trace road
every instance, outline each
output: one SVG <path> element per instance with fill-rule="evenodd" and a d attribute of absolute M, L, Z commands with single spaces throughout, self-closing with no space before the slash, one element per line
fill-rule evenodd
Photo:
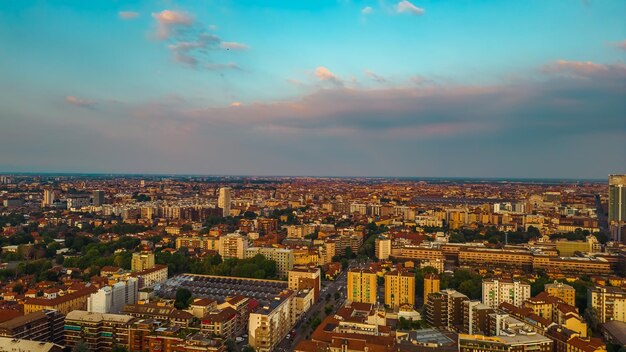
<path fill-rule="evenodd" d="M 320 298 L 303 316 L 294 327 L 295 334 L 291 334 L 290 338 L 284 338 L 277 346 L 275 350 L 279 352 L 284 352 L 293 351 L 295 347 L 301 340 L 306 339 L 307 333 L 312 330 L 308 327 L 302 329 L 303 323 L 313 318 L 318 313 L 321 320 L 325 317 L 324 309 L 327 304 L 333 304 L 333 310 L 332 314 L 337 311 L 338 308 L 342 306 L 345 301 L 347 280 L 347 270 L 345 270 L 333 281 L 321 283 L 323 291 L 320 292 Z M 341 295 L 340 299 L 336 300 L 334 298 L 335 293 L 339 291 L 341 286 Z M 330 302 L 326 302 L 325 297 L 330 294 L 331 298 Z"/>

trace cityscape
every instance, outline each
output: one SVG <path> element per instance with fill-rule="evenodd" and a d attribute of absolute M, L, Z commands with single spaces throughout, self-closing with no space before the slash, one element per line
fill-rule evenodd
<path fill-rule="evenodd" d="M 295 0 L 18 0 L 0 0 L 0 337 L 0 352 L 626 352 L 626 2 L 622 0 Z"/>
<path fill-rule="evenodd" d="M 463 351 L 623 351 L 626 325 L 626 175 L 610 175 L 607 181 L 549 182 L 439 179 L 435 180 L 367 178 L 75 175 L 12 174 L 0 176 L 2 207 L 0 346 L 31 351 L 140 351 Z"/>

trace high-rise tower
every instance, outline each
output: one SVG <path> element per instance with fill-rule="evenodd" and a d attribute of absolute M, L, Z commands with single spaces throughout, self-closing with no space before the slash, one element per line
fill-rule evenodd
<path fill-rule="evenodd" d="M 608 221 L 612 231 L 614 241 L 618 242 L 622 242 L 625 235 L 623 232 L 623 228 L 626 224 L 626 175 L 624 174 L 619 175 L 617 174 L 609 175 L 608 181 L 609 187 Z"/>
<path fill-rule="evenodd" d="M 223 217 L 230 216 L 231 206 L 231 193 L 230 195 L 231 188 L 227 187 L 223 187 L 219 189 L 218 203 L 218 207 L 222 209 L 222 213 Z"/>

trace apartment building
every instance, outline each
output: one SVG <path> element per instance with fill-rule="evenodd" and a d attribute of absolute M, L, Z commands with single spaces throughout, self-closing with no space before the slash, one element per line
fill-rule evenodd
<path fill-rule="evenodd" d="M 270 302 L 254 312 L 250 313 L 249 320 L 249 345 L 254 348 L 256 352 L 269 352 L 273 351 L 278 343 L 287 335 L 294 325 L 292 311 L 294 303 L 294 291 L 288 290 L 284 290 Z"/>
<path fill-rule="evenodd" d="M 383 237 L 381 236 L 375 240 L 375 256 L 380 260 L 388 260 L 391 254 L 392 242 L 391 238 Z"/>
<path fill-rule="evenodd" d="M 130 326 L 135 318 L 129 315 L 88 312 L 83 310 L 75 310 L 66 315 L 64 328 L 65 336 L 65 343 L 67 347 L 72 348 L 80 341 L 84 342 L 90 351 L 95 352 L 109 352 L 115 345 L 128 348 L 129 330 Z"/>
<path fill-rule="evenodd" d="M 518 307 L 522 305 L 524 301 L 530 298 L 531 291 L 530 289 L 530 285 L 516 280 L 485 279 L 482 283 L 482 302 L 489 307 L 496 308 L 502 303 L 506 302 Z"/>
<path fill-rule="evenodd" d="M 446 289 L 429 295 L 425 305 L 426 317 L 426 321 L 432 326 L 436 328 L 440 328 L 452 330 L 459 330 L 462 328 L 464 321 L 464 302 L 470 299 L 465 295 L 452 289 Z"/>
<path fill-rule="evenodd" d="M 176 249 L 180 249 L 182 247 L 190 249 L 195 249 L 211 251 L 219 252 L 220 242 L 220 237 L 186 236 L 181 236 L 176 238 Z"/>
<path fill-rule="evenodd" d="M 548 295 L 559 298 L 566 303 L 571 306 L 575 306 L 575 290 L 572 286 L 559 282 L 555 281 L 554 283 L 544 284 L 544 290 Z"/>
<path fill-rule="evenodd" d="M 603 323 L 614 320 L 619 321 L 626 322 L 626 290 L 617 287 L 603 286 L 588 287 L 588 307 L 594 308 L 596 310 L 599 323 Z"/>
<path fill-rule="evenodd" d="M 219 252 L 220 256 L 224 259 L 233 258 L 244 259 L 246 251 L 248 247 L 248 239 L 244 236 L 240 234 L 236 233 L 232 233 L 221 237 L 219 245 Z"/>
<path fill-rule="evenodd" d="M 29 340 L 50 342 L 62 345 L 64 339 L 63 332 L 64 316 L 55 310 L 43 310 L 19 316 L 9 320 L 0 323 L 0 336 L 15 339 Z"/>
<path fill-rule="evenodd" d="M 347 282 L 347 300 L 352 302 L 367 303 L 374 304 L 377 300 L 377 276 L 376 272 L 370 269 L 352 269 L 348 271 Z"/>
<path fill-rule="evenodd" d="M 424 287 L 423 298 L 424 304 L 426 303 L 428 296 L 432 293 L 439 292 L 440 290 L 440 278 L 438 275 L 430 273 L 431 274 L 426 274 L 424 277 Z"/>
<path fill-rule="evenodd" d="M 150 252 L 138 252 L 132 254 L 131 267 L 131 271 L 141 271 L 153 268 L 155 265 L 155 257 L 154 253 Z"/>
<path fill-rule="evenodd" d="M 399 310 L 402 307 L 407 307 L 414 310 L 415 304 L 415 273 L 405 270 L 395 270 L 389 272 L 384 275 L 385 305 L 395 310 Z"/>
<path fill-rule="evenodd" d="M 110 286 L 105 286 L 89 296 L 87 306 L 88 304 L 87 311 L 101 313 L 118 313 L 128 304 L 135 304 L 138 300 L 139 279 L 131 277 L 124 281 L 120 281 Z"/>
<path fill-rule="evenodd" d="M 44 310 L 56 310 L 61 314 L 65 315 L 74 310 L 86 310 L 88 298 L 90 295 L 98 290 L 95 286 L 89 286 L 85 288 L 53 298 L 26 298 L 24 305 L 24 313 L 27 314 Z"/>
<path fill-rule="evenodd" d="M 288 287 L 290 290 L 299 291 L 305 289 L 309 289 L 313 291 L 314 301 L 318 300 L 320 296 L 321 284 L 321 272 L 319 268 L 313 267 L 295 267 L 288 272 Z"/>
<path fill-rule="evenodd" d="M 266 259 L 270 260 L 274 260 L 276 263 L 277 275 L 280 277 L 287 277 L 289 270 L 293 269 L 294 265 L 294 257 L 293 250 L 289 249 L 282 248 L 264 247 L 252 247 L 246 249 L 244 254 L 245 258 L 251 258 L 259 254 L 263 255 Z"/>

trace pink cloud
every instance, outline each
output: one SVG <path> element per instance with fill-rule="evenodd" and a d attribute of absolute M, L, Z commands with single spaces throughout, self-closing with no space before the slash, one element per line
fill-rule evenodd
<path fill-rule="evenodd" d="M 229 42 L 223 41 L 220 45 L 221 48 L 228 50 L 245 50 L 249 48 L 246 44 L 235 42 Z"/>
<path fill-rule="evenodd" d="M 383 83 L 387 80 L 383 77 L 371 71 L 372 70 L 365 69 L 364 72 L 365 75 L 369 77 L 375 81 L 379 83 Z"/>
<path fill-rule="evenodd" d="M 337 76 L 327 68 L 322 66 L 320 66 L 315 69 L 314 75 L 320 80 L 323 81 L 331 82 L 338 85 L 342 85 L 343 81 Z"/>
<path fill-rule="evenodd" d="M 137 18 L 139 15 L 139 13 L 138 12 L 130 11 L 121 11 L 119 12 L 118 13 L 118 17 L 121 19 L 125 20 L 129 20 Z"/>
<path fill-rule="evenodd" d="M 91 107 L 95 106 L 97 102 L 96 101 L 87 99 L 81 98 L 74 96 L 66 96 L 64 100 L 68 104 L 80 107 Z"/>
<path fill-rule="evenodd" d="M 158 13 L 152 13 L 152 17 L 157 21 L 157 29 L 156 34 L 157 38 L 161 39 L 165 39 L 169 38 L 171 34 L 173 29 L 178 26 L 187 27 L 193 25 L 193 18 L 186 13 L 177 11 L 169 10 L 164 10 Z"/>

